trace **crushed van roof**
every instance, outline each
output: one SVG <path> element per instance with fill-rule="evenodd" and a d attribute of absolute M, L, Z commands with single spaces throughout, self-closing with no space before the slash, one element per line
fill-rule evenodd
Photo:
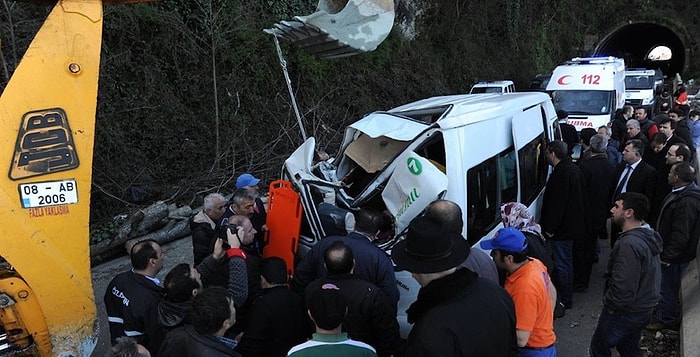
<path fill-rule="evenodd" d="M 549 98 L 546 94 L 538 92 L 518 92 L 520 93 L 469 94 L 433 97 L 421 100 L 394 108 L 387 112 L 391 114 L 410 116 L 411 112 L 426 111 L 432 108 L 441 109 L 445 112 L 449 112 L 449 117 L 445 118 L 444 113 L 437 121 L 441 127 L 454 127 L 491 118 L 491 116 L 485 114 L 490 112 L 502 114 L 504 109 L 511 108 L 522 108 L 534 103 L 547 101 Z M 451 120 L 458 117 L 457 121 Z"/>

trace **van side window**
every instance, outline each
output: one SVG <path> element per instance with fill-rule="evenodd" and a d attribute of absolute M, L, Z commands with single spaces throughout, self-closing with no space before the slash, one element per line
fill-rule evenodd
<path fill-rule="evenodd" d="M 537 197 L 544 187 L 547 178 L 548 166 L 544 154 L 546 143 L 544 134 L 541 134 L 518 151 L 518 156 L 520 165 L 521 183 L 521 203 L 529 206 Z"/>
<path fill-rule="evenodd" d="M 517 199 L 517 179 L 515 153 L 514 147 L 510 148 L 486 160 L 467 171 L 467 238 L 472 245 L 500 222 L 500 207 L 502 203 L 513 201 Z"/>

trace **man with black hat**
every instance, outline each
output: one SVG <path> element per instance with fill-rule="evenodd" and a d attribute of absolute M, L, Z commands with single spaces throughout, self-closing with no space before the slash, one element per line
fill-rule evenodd
<path fill-rule="evenodd" d="M 406 238 L 395 246 L 392 251 L 392 258 L 398 267 L 408 270 L 421 286 L 417 299 L 407 311 L 408 323 L 415 323 L 407 339 L 406 356 L 515 356 L 517 352 L 515 325 L 515 308 L 512 300 L 508 293 L 495 283 L 478 277 L 476 273 L 465 268 L 457 268 L 469 255 L 469 244 L 459 235 L 451 232 L 434 220 L 427 217 L 418 217 L 410 223 Z"/>

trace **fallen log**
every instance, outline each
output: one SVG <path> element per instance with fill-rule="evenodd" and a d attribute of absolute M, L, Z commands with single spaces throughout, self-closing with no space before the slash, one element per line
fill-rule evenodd
<path fill-rule="evenodd" d="M 131 239 L 126 242 L 124 246 L 127 252 L 131 250 L 132 246 L 141 241 L 150 239 L 156 241 L 161 245 L 183 237 L 189 235 L 191 231 L 189 224 L 189 220 L 184 220 L 180 221 L 174 220 L 170 220 L 166 226 L 155 232 L 152 232 L 143 236 Z"/>
<path fill-rule="evenodd" d="M 194 213 L 191 207 L 188 205 L 183 206 L 178 208 L 176 205 L 171 205 L 167 208 L 169 209 L 167 217 L 170 219 L 183 220 L 189 219 Z"/>
<path fill-rule="evenodd" d="M 175 205 L 168 206 L 161 200 L 149 206 L 139 210 L 125 220 L 117 229 L 117 234 L 113 237 L 90 245 L 91 264 L 95 265 L 119 255 L 129 252 L 131 246 L 136 242 L 145 239 L 153 239 L 160 242 L 168 242 L 189 234 L 189 218 L 192 214 L 192 210 L 188 205 L 179 208 Z M 130 240 L 135 240 L 130 245 L 126 245 Z"/>
<path fill-rule="evenodd" d="M 167 221 L 163 222 L 167 217 L 169 212 L 168 207 L 164 202 L 159 201 L 143 209 L 138 210 L 127 219 L 117 230 L 117 236 L 112 240 L 114 245 L 120 245 L 132 238 L 140 236 L 161 228 Z"/>

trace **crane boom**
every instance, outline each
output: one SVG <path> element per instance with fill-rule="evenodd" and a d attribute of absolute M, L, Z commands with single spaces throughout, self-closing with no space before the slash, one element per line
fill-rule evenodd
<path fill-rule="evenodd" d="M 55 5 L 30 45 L 0 97 L 0 165 L 4 165 L 8 176 L 0 177 L 0 255 L 4 262 L 0 275 L 0 353 L 47 356 L 89 356 L 95 346 L 97 337 L 96 310 L 91 281 L 89 242 L 89 214 L 96 106 L 102 34 L 103 4 L 102 0 L 60 0 Z M 105 0 L 105 4 L 144 2 L 137 0 Z"/>

